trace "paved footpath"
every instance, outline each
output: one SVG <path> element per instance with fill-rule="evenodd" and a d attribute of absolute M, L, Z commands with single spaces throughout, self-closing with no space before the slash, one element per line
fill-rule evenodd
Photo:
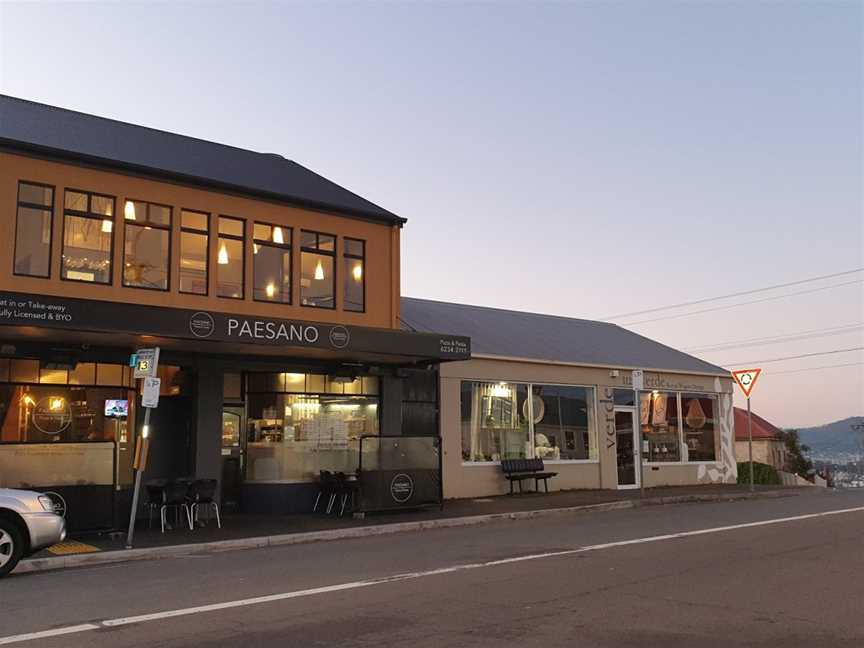
<path fill-rule="evenodd" d="M 254 647 L 520 646 L 851 646 L 864 646 L 864 492 L 814 492 L 795 497 L 716 503 L 682 504 L 542 518 L 343 541 L 230 552 L 14 576 L 0 582 L 0 645 L 64 647 Z"/>

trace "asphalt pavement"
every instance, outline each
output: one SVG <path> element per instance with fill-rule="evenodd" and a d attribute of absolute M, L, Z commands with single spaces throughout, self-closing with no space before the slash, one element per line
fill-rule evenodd
<path fill-rule="evenodd" d="M 255 647 L 508 646 L 784 646 L 864 646 L 864 492 L 815 491 L 811 494 L 778 499 L 672 505 L 517 521 L 333 542 L 211 554 L 14 576 L 0 582 L 0 645 L 63 647 Z"/>

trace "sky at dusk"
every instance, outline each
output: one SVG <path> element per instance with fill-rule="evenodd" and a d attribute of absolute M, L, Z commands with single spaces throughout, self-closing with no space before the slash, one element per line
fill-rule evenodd
<path fill-rule="evenodd" d="M 0 3 L 0 92 L 293 159 L 410 220 L 403 231 L 403 295 L 597 319 L 864 268 L 864 4 L 851 2 L 340 3 L 146 4 Z M 755 362 L 766 369 L 753 399 L 753 409 L 780 426 L 812 426 L 864 412 L 864 271 L 720 301 L 679 309 L 615 319 L 635 331 L 727 367 Z M 798 337 L 781 343 L 746 342 L 776 336 Z M 780 357 L 830 353 L 774 362 Z"/>

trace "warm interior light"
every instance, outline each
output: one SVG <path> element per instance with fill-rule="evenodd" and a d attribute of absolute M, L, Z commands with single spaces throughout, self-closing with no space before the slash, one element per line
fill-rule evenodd
<path fill-rule="evenodd" d="M 146 439 L 149 435 L 149 425 L 144 424 L 142 428 L 142 437 Z"/>
<path fill-rule="evenodd" d="M 318 260 L 315 270 L 314 275 L 315 280 L 324 280 L 325 276 L 324 271 L 322 264 L 320 260 Z"/>
<path fill-rule="evenodd" d="M 125 202 L 124 213 L 125 219 L 130 220 L 136 220 L 136 216 L 135 207 L 133 202 L 128 200 Z"/>
<path fill-rule="evenodd" d="M 274 227 L 273 230 L 272 236 L 274 243 L 283 244 L 284 240 L 282 231 L 280 227 Z"/>
<path fill-rule="evenodd" d="M 360 263 L 356 263 L 352 271 L 353 277 L 357 282 L 361 281 L 363 272 L 362 270 L 362 266 Z"/>
<path fill-rule="evenodd" d="M 266 286 L 265 291 L 268 298 L 272 298 L 274 296 L 275 292 L 275 287 L 273 283 L 269 282 Z"/>
<path fill-rule="evenodd" d="M 218 252 L 218 264 L 225 265 L 229 264 L 229 258 L 227 248 L 223 242 Z"/>
<path fill-rule="evenodd" d="M 259 248 L 258 244 L 254 243 L 253 244 L 253 253 L 256 254 L 258 253 L 259 249 Z"/>
<path fill-rule="evenodd" d="M 56 411 L 62 409 L 64 404 L 64 399 L 60 397 L 52 397 L 49 401 L 49 410 Z"/>
<path fill-rule="evenodd" d="M 31 396 L 27 395 L 25 395 L 23 399 L 24 404 L 28 406 L 32 406 L 36 403 L 35 402 Z"/>
<path fill-rule="evenodd" d="M 111 233 L 113 228 L 113 222 L 105 218 L 102 222 L 101 231 L 104 233 Z"/>

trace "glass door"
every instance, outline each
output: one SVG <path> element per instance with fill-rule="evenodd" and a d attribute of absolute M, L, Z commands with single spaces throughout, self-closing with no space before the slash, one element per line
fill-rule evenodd
<path fill-rule="evenodd" d="M 239 508 L 240 493 L 244 458 L 244 425 L 245 411 L 243 406 L 227 406 L 223 408 L 222 419 L 222 506 Z"/>
<path fill-rule="evenodd" d="M 635 409 L 615 409 L 616 444 L 618 487 L 621 489 L 638 487 L 640 475 L 636 461 L 638 456 L 637 449 L 638 443 L 635 422 Z"/>

